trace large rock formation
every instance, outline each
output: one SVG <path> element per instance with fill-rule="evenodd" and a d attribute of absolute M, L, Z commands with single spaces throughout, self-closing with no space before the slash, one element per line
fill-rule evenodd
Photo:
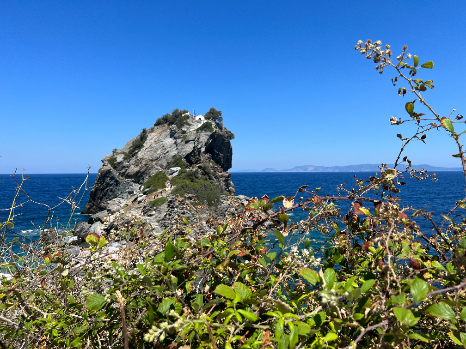
<path fill-rule="evenodd" d="M 116 150 L 102 159 L 103 164 L 99 171 L 88 201 L 82 212 L 84 214 L 93 214 L 107 209 L 114 210 L 115 203 L 123 205 L 136 197 L 147 194 L 151 187 L 149 181 L 155 175 L 162 173 L 172 180 L 176 188 L 176 183 L 183 184 L 185 188 L 191 188 L 189 180 L 197 180 L 196 185 L 201 184 L 217 188 L 220 195 L 231 195 L 235 193 L 234 186 L 227 171 L 232 165 L 232 149 L 230 141 L 230 132 L 214 123 L 189 119 L 182 127 L 166 124 L 158 126 L 154 126 L 128 142 L 122 149 Z"/>

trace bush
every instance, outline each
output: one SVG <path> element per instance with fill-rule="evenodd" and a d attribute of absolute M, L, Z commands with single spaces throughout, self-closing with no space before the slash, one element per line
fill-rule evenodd
<path fill-rule="evenodd" d="M 188 123 L 189 117 L 189 115 L 183 115 L 189 113 L 188 110 L 184 110 L 174 109 L 171 114 L 166 114 L 162 116 L 163 117 L 157 119 L 154 125 L 155 126 L 165 125 L 166 124 L 170 126 L 172 125 L 176 125 L 178 129 L 180 129 L 185 125 L 191 125 Z"/>
<path fill-rule="evenodd" d="M 143 184 L 144 188 L 149 188 L 149 192 L 147 193 L 151 193 L 164 188 L 166 187 L 166 182 L 169 178 L 168 177 L 164 172 L 160 171 L 155 174 L 151 177 L 144 183 Z"/>
<path fill-rule="evenodd" d="M 185 167 L 185 163 L 183 157 L 180 155 L 173 155 L 172 159 L 169 164 L 168 167 L 169 168 L 178 167 L 183 168 Z"/>
<path fill-rule="evenodd" d="M 171 182 L 176 186 L 172 191 L 173 194 L 177 194 L 183 196 L 186 194 L 193 194 L 202 204 L 206 204 L 209 206 L 217 206 L 220 201 L 220 196 L 222 192 L 220 188 L 214 183 L 206 180 L 198 179 L 192 181 L 188 180 L 176 180 Z M 187 173 L 193 173 L 191 171 Z"/>
<path fill-rule="evenodd" d="M 197 132 L 213 132 L 214 130 L 214 129 L 211 122 L 204 122 L 201 126 L 196 129 Z"/>
<path fill-rule="evenodd" d="M 125 160 L 132 158 L 137 152 L 143 148 L 144 144 L 148 137 L 146 128 L 145 127 L 132 143 L 127 153 L 125 153 L 124 158 Z"/>
<path fill-rule="evenodd" d="M 117 165 L 116 167 L 116 157 L 112 156 L 113 157 L 109 158 L 108 162 L 112 168 L 116 169 Z"/>
<path fill-rule="evenodd" d="M 154 200 L 150 201 L 150 205 L 154 207 L 158 207 L 164 204 L 167 200 L 167 198 L 165 197 L 160 197 Z"/>
<path fill-rule="evenodd" d="M 226 135 L 227 139 L 231 140 L 235 138 L 235 135 L 230 131 L 225 128 L 224 131 Z"/>
<path fill-rule="evenodd" d="M 0 340 L 2 346 L 10 348 L 34 348 L 40 346 L 50 348 L 88 347 L 161 348 L 165 347 L 224 348 L 450 348 L 466 346 L 466 218 L 463 211 L 466 207 L 466 199 L 456 201 L 438 225 L 424 208 L 404 207 L 396 195 L 404 185 L 403 175 L 426 179 L 426 172 L 413 170 L 409 159 L 401 156 L 407 144 L 414 139 L 425 141 L 427 130 L 441 130 L 454 140 L 459 149 L 457 156 L 466 165 L 458 128 L 462 116 L 442 117 L 428 104 L 422 92 L 432 88 L 431 81 L 415 78 L 421 68 L 432 69 L 433 63 L 427 62 L 419 66 L 418 58 L 407 53 L 405 47 L 396 62 L 391 62 L 391 47 L 368 41 L 355 47 L 365 56 L 374 60 L 379 71 L 391 66 L 398 73 L 393 82 L 405 81 L 409 87 L 399 87 L 400 96 L 412 90 L 415 100 L 429 109 L 434 119 L 422 117 L 411 101 L 406 103 L 407 121 L 390 118 L 392 126 L 410 122 L 416 124 L 415 134 L 407 138 L 399 135 L 403 143 L 394 168 L 381 165 L 381 172 L 365 182 L 357 178 L 355 186 L 333 197 L 301 185 L 293 197 L 251 199 L 243 211 L 232 199 L 231 214 L 204 221 L 198 219 L 197 202 L 185 200 L 183 204 L 194 221 L 179 216 L 163 234 L 154 239 L 148 231 L 149 227 L 135 217 L 115 217 L 109 240 L 127 236 L 131 241 L 115 261 L 101 252 L 108 242 L 107 238 L 89 234 L 86 239 L 90 246 L 88 256 L 78 265 L 72 261 L 62 243 L 45 244 L 44 240 L 28 245 L 15 240 L 8 243 L 3 240 L 2 268 L 11 275 L 12 280 L 2 279 L 0 289 Z M 175 190 L 209 191 L 209 184 L 201 174 L 190 171 L 175 179 L 179 183 Z M 307 219 L 295 223 L 288 213 L 301 208 L 309 213 Z M 417 223 L 420 218 L 432 224 L 433 233 L 426 236 Z M 13 224 L 10 213 L 7 221 L 0 223 L 3 232 Z M 198 228 L 207 224 L 209 232 L 201 236 Z M 323 239 L 311 241 L 310 234 L 320 233 Z M 350 209 L 341 211 L 341 201 L 350 203 Z M 397 169 L 401 163 L 409 165 L 404 173 Z"/>

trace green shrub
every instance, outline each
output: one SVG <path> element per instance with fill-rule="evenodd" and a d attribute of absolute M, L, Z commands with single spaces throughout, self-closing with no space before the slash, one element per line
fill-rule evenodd
<path fill-rule="evenodd" d="M 160 197 L 154 200 L 150 201 L 150 205 L 154 207 L 158 207 L 164 204 L 167 200 L 167 198 L 165 197 Z"/>
<path fill-rule="evenodd" d="M 225 128 L 224 127 L 224 131 L 226 134 L 227 139 L 231 140 L 235 138 L 235 135 L 230 131 Z"/>
<path fill-rule="evenodd" d="M 201 179 L 197 179 L 193 181 L 180 179 L 173 181 L 173 183 L 175 186 L 171 193 L 176 194 L 183 196 L 186 194 L 193 194 L 200 202 L 209 206 L 216 206 L 219 204 L 222 191 L 215 183 Z"/>
<path fill-rule="evenodd" d="M 117 165 L 116 167 L 116 157 L 112 156 L 114 157 L 111 157 L 108 161 L 108 162 L 112 168 L 116 169 Z"/>
<path fill-rule="evenodd" d="M 146 128 L 145 127 L 132 143 L 128 152 L 124 154 L 124 159 L 129 159 L 135 155 L 139 150 L 143 148 L 144 144 L 148 137 Z"/>
<path fill-rule="evenodd" d="M 189 115 L 182 115 L 188 113 L 188 110 L 184 110 L 174 109 L 171 114 L 166 114 L 162 116 L 163 117 L 157 119 L 154 125 L 155 126 L 165 125 L 166 124 L 170 126 L 172 125 L 176 125 L 178 129 L 180 129 L 185 125 L 191 125 L 186 121 L 189 119 Z"/>
<path fill-rule="evenodd" d="M 204 122 L 201 126 L 196 129 L 197 132 L 213 132 L 214 130 L 212 123 L 207 121 L 208 122 Z"/>
<path fill-rule="evenodd" d="M 173 156 L 168 166 L 168 168 L 177 167 L 183 168 L 185 167 L 185 163 L 182 156 L 178 155 L 173 155 Z"/>
<path fill-rule="evenodd" d="M 155 174 L 151 177 L 144 183 L 143 184 L 144 188 L 149 188 L 149 193 L 151 193 L 164 188 L 166 187 L 166 182 L 169 178 L 168 177 L 164 172 L 160 171 Z"/>

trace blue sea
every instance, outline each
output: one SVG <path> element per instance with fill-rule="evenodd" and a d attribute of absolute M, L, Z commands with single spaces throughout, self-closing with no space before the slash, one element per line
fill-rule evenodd
<path fill-rule="evenodd" d="M 260 197 L 265 194 L 270 198 L 281 195 L 294 196 L 298 188 L 303 185 L 309 185 L 308 190 L 312 190 L 320 187 L 319 195 L 337 195 L 337 186 L 344 183 L 346 188 L 355 187 L 354 174 L 359 179 L 367 180 L 373 174 L 368 172 L 359 173 L 232 173 L 231 177 L 236 189 L 236 195 L 241 195 Z M 441 220 L 440 214 L 448 213 L 457 201 L 464 198 L 464 184 L 462 172 L 437 172 L 438 182 L 433 182 L 429 180 L 422 181 L 406 178 L 407 185 L 401 187 L 399 195 L 402 200 L 402 206 L 414 206 L 419 209 L 428 206 L 428 211 L 434 211 L 434 217 L 437 221 Z M 52 207 L 63 201 L 71 191 L 78 189 L 86 179 L 86 174 L 31 174 L 28 180 L 24 182 L 23 188 L 31 200 L 48 205 Z M 25 203 L 22 207 L 15 209 L 15 227 L 8 230 L 8 239 L 18 236 L 26 240 L 33 240 L 39 238 L 39 228 L 43 226 L 47 211 L 46 207 L 27 201 L 27 197 L 21 192 L 16 200 L 16 204 Z M 74 224 L 83 220 L 87 220 L 89 216 L 80 214 L 89 196 L 89 191 L 82 187 L 81 192 L 83 196 L 78 208 L 73 213 L 71 205 L 66 202 L 54 209 L 51 221 L 46 226 L 64 227 L 69 223 Z M 0 221 L 5 221 L 8 217 L 9 209 L 15 196 L 16 184 L 12 176 L 8 175 L 0 175 Z M 294 222 L 306 218 L 306 212 L 297 209 L 290 217 Z M 432 231 L 431 227 L 419 218 L 418 222 L 428 237 Z M 97 174 L 90 174 L 88 180 L 87 187 L 92 186 Z M 348 204 L 341 203 L 343 213 L 349 208 Z M 306 198 L 305 193 L 300 193 L 296 196 Z M 17 175 L 17 180 L 21 182 L 21 175 Z M 312 239 L 320 236 L 311 236 Z"/>

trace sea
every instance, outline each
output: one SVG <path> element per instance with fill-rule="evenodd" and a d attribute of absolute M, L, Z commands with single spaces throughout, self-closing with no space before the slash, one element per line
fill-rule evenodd
<path fill-rule="evenodd" d="M 90 190 L 96 178 L 96 174 L 55 174 L 37 174 L 25 175 L 26 180 L 22 183 L 22 190 L 15 199 L 23 175 L 0 175 L 0 222 L 7 221 L 13 201 L 16 207 L 13 211 L 14 215 L 14 227 L 7 229 L 5 238 L 9 241 L 16 237 L 28 242 L 38 239 L 48 213 L 46 228 L 55 227 L 62 230 L 90 217 L 80 213 L 88 199 Z M 343 184 L 346 189 L 356 188 L 355 175 L 357 179 L 367 180 L 375 173 L 365 172 L 355 173 L 285 172 L 233 172 L 231 177 L 236 189 L 236 195 L 244 195 L 250 197 L 262 197 L 265 193 L 270 199 L 282 195 L 287 197 L 295 195 L 299 187 L 307 184 L 309 191 L 320 188 L 318 192 L 320 196 L 328 195 L 333 196 L 338 195 L 337 187 Z M 405 178 L 406 185 L 402 186 L 399 195 L 402 206 L 412 206 L 418 209 L 425 208 L 429 212 L 433 212 L 434 220 L 440 223 L 443 218 L 439 215 L 448 213 L 458 200 L 464 199 L 465 194 L 463 172 L 436 172 L 437 181 L 425 180 L 419 181 L 414 178 Z M 307 217 L 307 212 L 298 209 L 290 214 L 290 219 L 297 222 Z M 428 237 L 433 232 L 432 228 L 423 218 L 418 218 L 417 222 Z M 310 239 L 323 239 L 317 232 L 309 232 Z M 349 203 L 341 202 L 342 214 L 348 211 Z M 309 194 L 302 192 L 297 194 L 296 203 L 300 197 L 307 198 Z M 71 197 L 77 206 L 71 205 Z M 461 209 L 457 214 L 464 214 Z M 373 211 L 373 207 L 366 205 Z"/>

